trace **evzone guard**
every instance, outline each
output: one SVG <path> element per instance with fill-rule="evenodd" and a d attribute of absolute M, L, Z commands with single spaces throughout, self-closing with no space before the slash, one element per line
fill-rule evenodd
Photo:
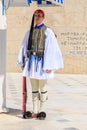
<path fill-rule="evenodd" d="M 46 82 L 47 84 L 47 79 L 53 78 L 54 76 L 54 72 L 59 69 L 63 68 L 63 61 L 61 52 L 59 46 L 57 42 L 57 39 L 53 31 L 45 25 L 43 21 L 45 17 L 45 14 L 43 10 L 39 9 L 37 9 L 34 13 L 32 19 L 31 26 L 30 30 L 26 33 L 20 49 L 18 57 L 18 62 L 19 68 L 20 66 L 23 71 L 22 74 L 24 77 L 29 77 L 30 79 L 32 91 L 33 110 L 33 114 L 32 112 L 28 112 L 28 117 L 32 118 L 45 119 L 46 117 L 46 112 L 45 108 L 47 99 L 48 99 L 47 92 L 47 87 Z"/>

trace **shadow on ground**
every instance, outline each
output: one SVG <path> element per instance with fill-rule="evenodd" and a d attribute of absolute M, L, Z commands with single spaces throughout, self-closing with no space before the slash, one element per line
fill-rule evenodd
<path fill-rule="evenodd" d="M 15 116 L 21 118 L 22 118 L 22 111 L 19 109 L 8 108 L 9 110 L 9 112 L 7 114 L 11 116 Z"/>

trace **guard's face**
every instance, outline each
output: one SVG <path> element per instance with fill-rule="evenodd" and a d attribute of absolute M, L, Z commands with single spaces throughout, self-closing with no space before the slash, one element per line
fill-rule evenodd
<path fill-rule="evenodd" d="M 36 25 L 37 25 L 41 24 L 44 19 L 44 18 L 43 14 L 39 13 L 35 13 L 34 16 L 35 21 Z"/>

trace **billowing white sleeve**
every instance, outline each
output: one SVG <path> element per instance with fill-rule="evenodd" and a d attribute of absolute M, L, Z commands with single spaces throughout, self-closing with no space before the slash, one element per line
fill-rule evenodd
<path fill-rule="evenodd" d="M 18 65 L 19 67 L 24 66 L 25 62 L 24 64 L 24 57 L 25 59 L 27 57 L 26 52 L 28 43 L 29 31 L 25 34 L 25 36 L 22 43 L 18 56 Z"/>
<path fill-rule="evenodd" d="M 50 70 L 56 70 L 60 69 L 64 67 L 62 55 L 60 49 L 56 38 L 55 35 L 51 29 L 47 28 L 46 33 L 45 31 L 46 35 L 45 45 L 44 56 L 44 61 L 43 70 L 49 69 Z"/>

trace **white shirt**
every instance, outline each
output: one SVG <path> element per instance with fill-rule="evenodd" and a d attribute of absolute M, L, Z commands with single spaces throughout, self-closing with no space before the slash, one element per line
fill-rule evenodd
<path fill-rule="evenodd" d="M 30 71 L 28 70 L 29 66 L 29 58 L 28 58 L 26 53 L 27 49 L 28 42 L 29 32 L 29 30 L 26 34 L 22 43 L 18 58 L 18 64 L 20 67 L 23 66 L 23 56 L 25 56 L 25 65 L 22 75 L 28 77 L 38 79 L 45 79 L 52 78 L 54 75 L 54 71 L 60 69 L 64 67 L 63 62 L 62 56 L 59 46 L 57 42 L 57 40 L 54 33 L 53 32 L 50 28 L 47 28 L 45 31 L 46 38 L 45 41 L 44 59 L 44 63 L 42 68 L 42 64 L 41 60 L 39 61 L 38 62 L 37 72 L 35 68 L 37 67 L 36 66 L 34 59 L 31 64 L 31 68 Z M 48 69 L 48 70 L 52 70 L 51 73 L 47 73 L 44 71 Z"/>

